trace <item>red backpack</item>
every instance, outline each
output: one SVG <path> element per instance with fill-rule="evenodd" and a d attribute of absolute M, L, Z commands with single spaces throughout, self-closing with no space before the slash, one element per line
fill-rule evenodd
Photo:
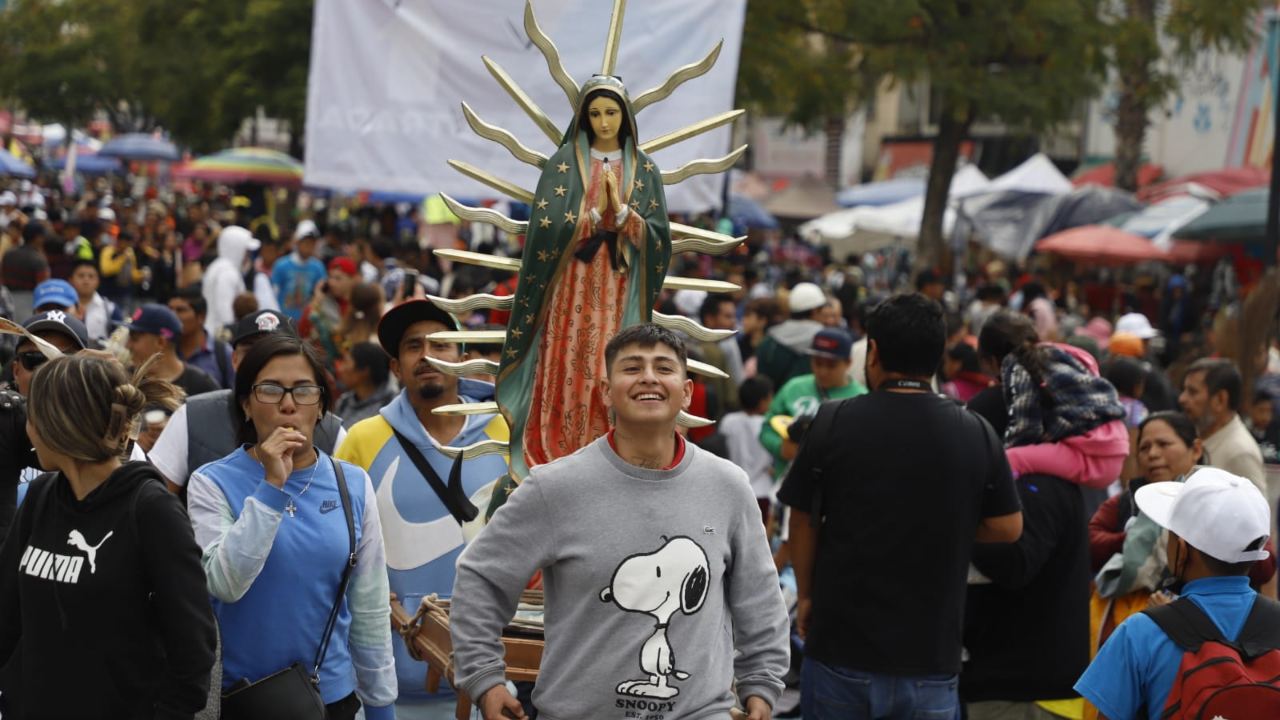
<path fill-rule="evenodd" d="M 1274 720 L 1280 717 L 1280 604 L 1258 595 L 1238 639 L 1234 643 L 1226 640 L 1213 620 L 1188 598 L 1144 611 L 1184 653 L 1174 685 L 1162 713 L 1150 717 L 1196 720 Z"/>

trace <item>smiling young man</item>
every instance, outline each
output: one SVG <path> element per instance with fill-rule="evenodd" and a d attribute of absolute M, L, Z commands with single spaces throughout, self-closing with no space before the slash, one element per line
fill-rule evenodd
<path fill-rule="evenodd" d="M 623 330 L 606 345 L 605 397 L 614 419 L 612 431 L 574 454 L 535 468 L 459 560 L 451 620 L 458 686 L 478 702 L 484 718 L 525 717 L 520 704 L 505 690 L 502 633 L 530 576 L 541 568 L 546 596 L 546 645 L 533 701 L 541 715 L 557 718 L 645 718 L 664 720 L 729 716 L 735 685 L 751 720 L 768 720 L 788 665 L 788 621 L 755 499 L 743 470 L 683 440 L 676 432 L 676 419 L 692 398 L 683 341 L 669 331 L 648 323 Z"/>

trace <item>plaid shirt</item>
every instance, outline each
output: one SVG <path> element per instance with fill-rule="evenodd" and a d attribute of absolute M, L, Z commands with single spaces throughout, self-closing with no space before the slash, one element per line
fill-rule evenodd
<path fill-rule="evenodd" d="M 1114 388 L 1108 381 L 1089 372 L 1087 368 L 1065 351 L 1049 345 L 1036 346 L 1044 371 L 1038 387 L 1030 372 L 1010 353 L 1002 363 L 1002 383 L 1010 420 L 1004 438 L 1006 447 L 1061 441 L 1065 438 L 1082 434 L 1113 420 L 1125 417 L 1125 411 Z"/>

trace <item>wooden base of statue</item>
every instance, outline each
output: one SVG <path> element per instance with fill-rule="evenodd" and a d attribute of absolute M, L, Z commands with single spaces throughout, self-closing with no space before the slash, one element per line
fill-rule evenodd
<path fill-rule="evenodd" d="M 447 680 L 457 693 L 456 719 L 467 720 L 471 713 L 472 701 L 454 683 L 454 671 L 449 623 L 449 601 L 432 597 L 424 598 L 416 614 L 411 615 L 392 593 L 390 605 L 392 629 L 404 639 L 410 655 L 429 664 L 424 686 L 430 694 L 438 692 L 441 679 Z M 506 679 L 519 682 L 532 682 L 537 678 L 545 642 L 540 632 L 527 628 L 509 628 L 504 631 L 502 639 L 505 649 Z M 541 591 L 530 591 L 522 595 L 521 603 L 542 605 L 543 599 Z"/>

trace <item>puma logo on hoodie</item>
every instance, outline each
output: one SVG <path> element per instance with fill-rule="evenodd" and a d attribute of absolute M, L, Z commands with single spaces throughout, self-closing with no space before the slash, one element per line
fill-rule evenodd
<path fill-rule="evenodd" d="M 19 570 L 31 576 L 71 584 L 77 584 L 86 558 L 55 553 L 28 545 L 19 564 Z M 86 554 L 91 574 L 96 574 L 96 556 L 98 551 L 114 533 L 109 530 L 96 545 L 90 545 L 79 530 L 70 530 L 66 544 Z"/>

